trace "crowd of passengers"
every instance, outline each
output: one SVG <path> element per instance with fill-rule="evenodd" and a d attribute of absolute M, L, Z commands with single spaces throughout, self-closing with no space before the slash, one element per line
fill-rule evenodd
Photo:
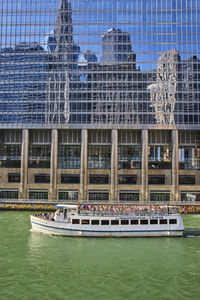
<path fill-rule="evenodd" d="M 79 205 L 79 210 L 80 212 L 84 211 L 85 212 L 90 211 L 99 213 L 103 212 L 118 213 L 134 213 L 139 214 L 143 213 L 143 214 L 147 213 L 158 214 L 174 213 L 177 212 L 177 208 L 176 207 L 162 206 L 155 206 L 151 205 L 147 206 L 143 206 L 123 205 L 114 205 L 110 204 L 94 205 L 86 204 L 83 204 Z"/>
<path fill-rule="evenodd" d="M 123 205 L 115 205 L 109 204 L 95 205 L 85 204 L 81 204 L 77 206 L 78 208 L 78 212 L 83 214 L 86 213 L 86 214 L 91 212 L 99 214 L 126 214 L 130 213 L 139 214 L 166 214 L 179 212 L 177 207 L 161 206 L 155 206 L 151 205 L 147 206 L 143 206 Z M 54 214 L 42 213 L 35 215 L 46 220 L 54 221 Z"/>

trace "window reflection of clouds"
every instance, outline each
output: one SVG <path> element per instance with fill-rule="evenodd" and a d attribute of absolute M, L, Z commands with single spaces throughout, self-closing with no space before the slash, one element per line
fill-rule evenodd
<path fill-rule="evenodd" d="M 72 18 L 72 24 L 69 24 L 69 28 L 72 28 L 73 39 L 73 45 L 68 45 L 68 52 L 72 51 L 76 52 L 75 57 L 82 55 L 88 49 L 94 53 L 100 62 L 103 55 L 103 34 L 107 33 L 111 29 L 117 29 L 130 36 L 130 40 L 134 56 L 136 53 L 136 62 L 133 63 L 133 72 L 135 77 L 132 82 L 141 80 L 136 74 L 138 70 L 147 71 L 156 70 L 158 60 L 162 53 L 170 50 L 177 49 L 182 60 L 195 55 L 199 57 L 200 48 L 199 43 L 200 25 L 198 22 L 200 19 L 200 1 L 192 0 L 179 0 L 175 1 L 157 0 L 68 0 L 71 4 Z M 55 53 L 52 54 L 56 47 L 56 43 L 54 33 L 56 26 L 56 22 L 60 0 L 24 0 L 18 1 L 4 0 L 0 0 L 0 40 L 1 48 L 10 47 L 15 50 L 15 44 L 25 43 L 29 44 L 35 42 L 44 47 L 45 56 L 43 52 L 44 61 L 48 61 L 50 51 L 55 60 Z M 105 84 L 103 78 L 97 79 L 103 83 L 100 88 L 114 89 L 111 85 L 113 82 L 126 89 L 123 85 L 126 80 L 125 74 L 122 83 L 120 76 L 116 79 L 112 79 L 112 75 Z M 80 80 L 82 89 L 87 87 L 87 80 L 93 81 L 92 74 L 90 79 L 87 72 L 87 62 L 81 66 L 86 66 L 83 74 L 75 76 L 73 80 Z M 99 99 L 116 99 L 116 104 L 119 99 L 133 99 L 128 95 L 122 95 L 119 88 L 119 94 L 115 93 L 114 98 L 109 95 L 104 98 L 103 94 L 100 94 Z M 78 69 L 81 65 L 81 61 L 79 56 L 79 67 L 74 58 L 73 68 Z M 64 73 L 57 77 L 52 74 L 52 78 L 58 78 L 62 79 L 68 76 Z M 123 49 L 123 45 L 114 45 L 113 49 L 118 49 L 117 52 Z M 140 85 L 130 87 L 134 90 L 140 90 Z M 24 82 L 18 85 L 19 91 L 22 91 Z M 116 57 L 120 58 L 124 57 L 122 53 L 117 53 Z M 127 64 L 131 64 L 131 56 L 126 61 Z M 50 40 L 55 44 L 50 47 L 48 43 Z M 12 67 L 10 63 L 10 70 L 16 66 L 14 61 Z M 117 103 L 114 109 L 119 110 L 119 106 Z M 127 109 L 133 110 L 130 104 Z M 62 103 L 61 104 L 59 110 L 63 110 Z M 111 111 L 109 104 L 106 109 Z M 95 102 L 94 107 L 100 104 Z M 148 96 L 144 94 L 141 99 Z M 106 57 L 112 57 L 111 53 Z M 66 29 L 67 25 L 62 25 Z M 84 97 L 94 97 L 92 95 Z M 54 111 L 58 108 L 54 106 Z M 73 87 L 78 84 L 74 83 Z M 20 68 L 18 64 L 18 72 Z M 10 88 L 13 88 L 10 83 Z"/>

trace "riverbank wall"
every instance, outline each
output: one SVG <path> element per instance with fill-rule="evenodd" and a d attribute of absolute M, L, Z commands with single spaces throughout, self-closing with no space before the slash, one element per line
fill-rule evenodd
<path fill-rule="evenodd" d="M 108 204 L 119 205 L 150 206 L 167 206 L 174 207 L 172 206 L 178 207 L 179 212 L 184 212 L 194 214 L 200 214 L 200 203 L 194 202 L 195 203 L 181 202 L 166 203 L 160 202 L 153 203 L 145 202 L 139 202 L 141 203 L 135 202 L 122 202 L 114 202 L 110 203 L 106 202 L 94 202 L 88 201 L 76 202 L 72 201 L 68 202 L 54 201 L 48 202 L 50 201 L 35 201 L 31 200 L 19 201 L 9 201 L 5 200 L 7 201 L 0 201 L 0 210 L 9 210 L 30 211 L 55 211 L 55 206 L 58 204 L 73 204 L 75 205 L 87 203 L 89 205 L 95 205 Z"/>

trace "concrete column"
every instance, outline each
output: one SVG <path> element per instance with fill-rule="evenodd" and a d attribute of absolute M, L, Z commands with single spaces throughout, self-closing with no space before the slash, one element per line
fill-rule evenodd
<path fill-rule="evenodd" d="M 24 129 L 22 132 L 22 139 L 21 158 L 21 170 L 20 189 L 20 199 L 27 199 L 28 197 L 27 185 L 28 181 L 28 161 L 29 143 L 29 131 L 28 129 Z"/>
<path fill-rule="evenodd" d="M 149 200 L 148 183 L 148 130 L 142 130 L 142 137 L 141 141 L 142 145 L 142 157 L 141 174 L 142 184 L 141 189 L 142 187 L 141 196 L 142 196 L 141 201 L 147 201 Z"/>
<path fill-rule="evenodd" d="M 80 200 L 84 202 L 84 200 L 88 200 L 87 197 L 87 175 L 88 167 L 87 162 L 88 154 L 87 156 L 88 148 L 88 130 L 83 129 L 81 133 L 81 161 L 80 178 L 80 194 L 81 198 Z"/>
<path fill-rule="evenodd" d="M 51 156 L 50 175 L 50 200 L 56 200 L 57 198 L 57 177 L 58 171 L 57 173 L 58 165 L 58 131 L 57 129 L 53 129 L 52 132 L 51 152 Z"/>
<path fill-rule="evenodd" d="M 116 130 L 112 130 L 112 134 L 111 139 L 112 143 L 111 154 L 111 199 L 109 200 L 113 201 L 117 201 L 118 199 L 118 131 Z"/>
<path fill-rule="evenodd" d="M 170 200 L 175 201 L 179 201 L 179 176 L 178 178 L 179 156 L 178 139 L 178 130 L 173 130 L 171 134 L 172 134 L 172 199 Z"/>

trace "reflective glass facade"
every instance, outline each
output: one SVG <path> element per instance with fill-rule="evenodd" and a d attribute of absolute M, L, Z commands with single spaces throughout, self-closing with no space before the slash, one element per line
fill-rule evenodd
<path fill-rule="evenodd" d="M 77 126 L 88 126 L 95 125 L 99 127 L 114 126 L 121 128 L 128 125 L 133 128 L 140 126 L 172 125 L 192 127 L 197 126 L 200 122 L 200 46 L 199 42 L 200 28 L 200 0 L 89 0 L 22 0 L 18 1 L 8 0 L 0 0 L 0 127 L 46 127 L 53 128 L 60 124 L 63 128 Z"/>

